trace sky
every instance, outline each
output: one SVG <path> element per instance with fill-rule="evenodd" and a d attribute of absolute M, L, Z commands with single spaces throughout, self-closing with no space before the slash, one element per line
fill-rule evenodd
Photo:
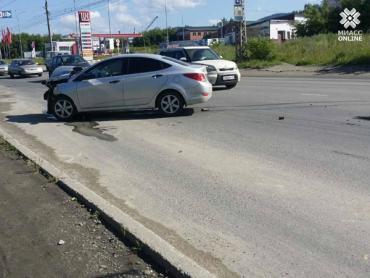
<path fill-rule="evenodd" d="M 213 25 L 220 19 L 233 17 L 233 10 L 234 0 L 110 0 L 111 33 L 129 33 L 144 31 L 154 17 L 158 15 L 158 20 L 153 24 L 151 28 L 159 27 L 163 29 L 166 25 L 165 8 L 165 1 L 167 2 L 168 16 L 168 26 L 173 27 L 186 25 L 197 26 L 202 26 Z M 16 34 L 20 28 L 21 32 L 47 34 L 46 16 L 44 8 L 45 0 L 0 0 L 0 11 L 12 10 L 13 14 L 13 19 L 0 19 L 0 29 L 8 27 Z M 317 3 L 321 0 L 246 0 L 247 20 L 255 20 L 274 13 L 289 12 L 296 10 L 302 10 L 306 3 Z M 66 34 L 73 33 L 76 29 L 74 12 L 74 0 L 48 0 L 51 19 L 51 29 L 53 33 Z M 109 33 L 108 14 L 108 0 L 75 0 L 77 9 L 83 6 L 83 10 L 90 10 L 92 17 L 92 25 L 93 33 Z"/>

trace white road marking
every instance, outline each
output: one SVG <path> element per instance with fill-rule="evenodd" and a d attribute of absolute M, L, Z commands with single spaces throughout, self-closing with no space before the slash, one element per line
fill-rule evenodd
<path fill-rule="evenodd" d="M 307 94 L 300 94 L 303 96 L 317 96 L 322 97 L 326 97 L 329 95 L 319 94 L 309 94 L 305 93 Z"/>

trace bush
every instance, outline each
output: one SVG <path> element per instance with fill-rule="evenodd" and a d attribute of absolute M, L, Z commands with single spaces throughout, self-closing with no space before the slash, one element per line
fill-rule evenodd
<path fill-rule="evenodd" d="M 246 45 L 244 51 L 244 57 L 250 60 L 261 60 L 270 61 L 274 59 L 275 58 L 274 49 L 275 51 L 275 46 L 273 42 L 269 39 L 265 38 L 258 37 L 260 38 L 254 38 L 250 39 Z"/>

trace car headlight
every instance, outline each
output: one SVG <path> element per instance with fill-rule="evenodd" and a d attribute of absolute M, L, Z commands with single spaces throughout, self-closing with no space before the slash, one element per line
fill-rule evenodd
<path fill-rule="evenodd" d="M 216 67 L 215 67 L 211 65 L 207 65 L 206 68 L 207 68 L 207 72 L 212 72 L 217 71 Z"/>

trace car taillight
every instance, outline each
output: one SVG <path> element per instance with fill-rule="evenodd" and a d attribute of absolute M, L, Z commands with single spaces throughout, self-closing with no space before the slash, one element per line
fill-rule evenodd
<path fill-rule="evenodd" d="M 201 73 L 188 73 L 183 75 L 191 79 L 202 82 L 202 81 L 206 81 L 206 79 L 205 74 Z"/>

